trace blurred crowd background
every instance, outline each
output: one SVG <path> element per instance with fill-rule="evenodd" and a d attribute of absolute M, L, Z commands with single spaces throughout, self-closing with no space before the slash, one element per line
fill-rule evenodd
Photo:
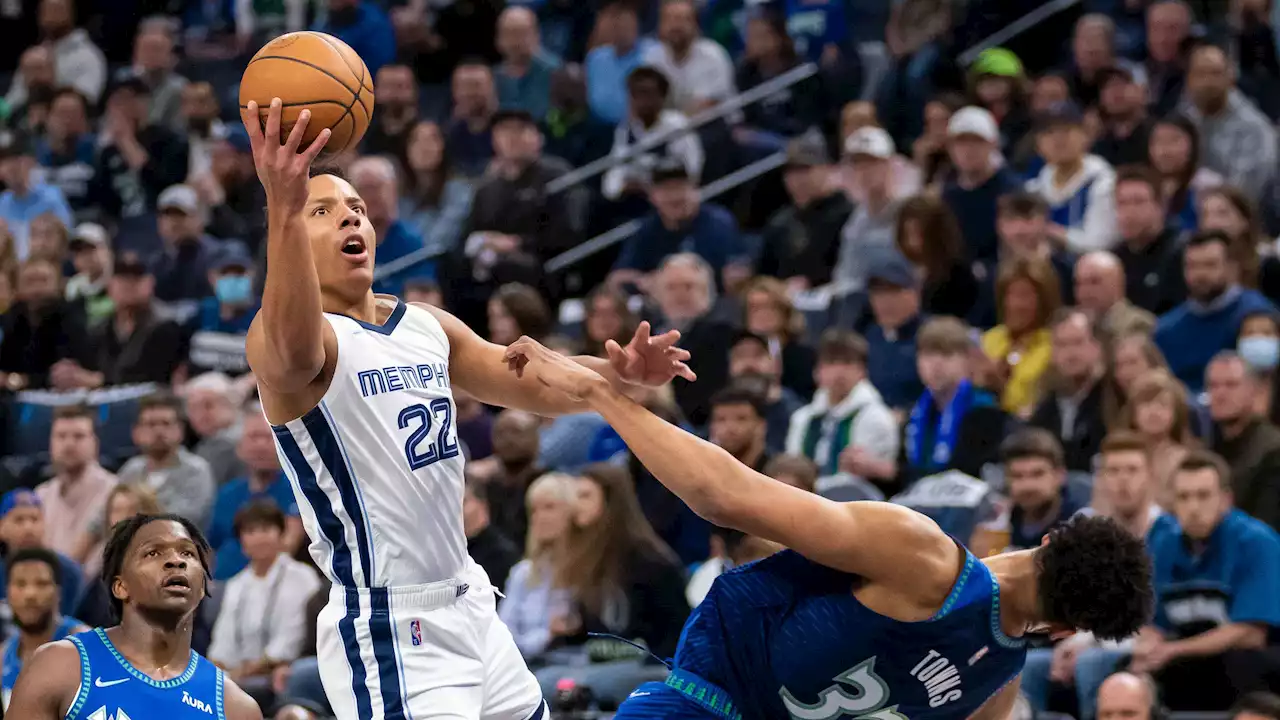
<path fill-rule="evenodd" d="M 0 493 L 3 691 L 39 643 L 111 619 L 99 571 L 104 529 L 139 511 L 177 511 L 204 527 L 216 552 L 215 592 L 198 617 L 196 644 L 279 717 L 324 717 L 328 710 L 315 666 L 314 622 L 327 591 L 307 556 L 301 522 L 244 358 L 244 334 L 258 307 L 264 270 L 264 200 L 237 110 L 237 79 L 256 47 L 284 31 L 317 28 L 347 41 L 376 75 L 377 112 L 358 152 L 335 158 L 364 198 L 378 235 L 376 290 L 445 307 L 496 344 L 529 335 L 564 353 L 600 354 L 607 339 L 625 343 L 641 320 L 680 331 L 700 380 L 649 392 L 644 404 L 774 478 L 840 501 L 889 500 L 922 510 L 979 555 L 1037 545 L 1046 530 L 1080 512 L 1110 515 L 1148 541 L 1159 595 L 1153 624 L 1123 643 L 1102 643 L 1083 633 L 1030 651 L 1019 716 L 1280 718 L 1280 522 L 1280 162 L 1280 2 L 1213 0 L 407 0 L 0 0 Z M 639 683 L 664 676 L 683 623 L 716 576 L 769 550 L 753 538 L 706 524 L 644 471 L 598 415 L 546 419 L 488 407 L 459 394 L 456 427 L 468 458 L 464 519 L 471 553 L 505 594 L 499 609 L 560 717 L 606 715 Z"/>

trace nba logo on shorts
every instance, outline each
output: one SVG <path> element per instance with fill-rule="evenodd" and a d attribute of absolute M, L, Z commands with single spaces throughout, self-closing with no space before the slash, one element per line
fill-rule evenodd
<path fill-rule="evenodd" d="M 422 638 L 420 620 L 412 620 L 410 624 L 411 637 L 411 641 L 414 646 L 418 646 L 422 645 Z"/>

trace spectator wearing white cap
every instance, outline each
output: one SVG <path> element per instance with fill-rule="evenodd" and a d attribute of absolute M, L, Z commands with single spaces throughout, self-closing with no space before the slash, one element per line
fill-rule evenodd
<path fill-rule="evenodd" d="M 900 200 L 895 196 L 893 185 L 892 161 L 895 155 L 895 146 L 889 134 L 882 128 L 869 126 L 858 129 L 849 136 L 844 144 L 845 162 L 850 168 L 853 182 L 863 198 L 843 227 L 841 243 L 833 276 L 833 281 L 841 293 L 862 292 L 866 287 L 869 259 L 879 253 L 893 252 L 896 246 L 894 234 Z"/>
<path fill-rule="evenodd" d="M 155 294 L 158 299 L 171 303 L 187 301 L 186 313 L 194 312 L 195 303 L 213 294 L 209 275 L 221 251 L 221 243 L 205 233 L 209 214 L 195 189 L 188 185 L 172 185 L 160 194 L 157 204 L 159 211 L 157 227 L 165 246 L 153 266 L 156 284 Z"/>
<path fill-rule="evenodd" d="M 67 283 L 64 291 L 66 299 L 73 302 L 78 301 L 83 304 L 88 326 L 96 325 L 109 317 L 114 308 L 107 289 L 107 284 L 111 274 L 111 260 L 110 239 L 105 229 L 96 223 L 80 223 L 73 232 L 69 242 L 69 248 L 72 262 L 77 272 Z"/>
<path fill-rule="evenodd" d="M 996 120 L 988 110 L 974 105 L 959 110 L 951 116 L 947 128 L 947 151 L 956 173 L 943 187 L 942 198 L 958 221 L 968 259 L 977 262 L 994 262 L 998 256 L 999 246 L 996 226 L 998 200 L 1003 195 L 1019 188 L 1021 181 L 1005 164 L 999 151 L 1000 135 Z"/>

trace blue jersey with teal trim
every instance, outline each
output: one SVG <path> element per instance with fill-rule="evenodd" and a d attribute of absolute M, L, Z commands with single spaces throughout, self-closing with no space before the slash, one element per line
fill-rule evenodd
<path fill-rule="evenodd" d="M 1000 630 L 999 587 L 987 567 L 967 551 L 965 565 L 941 610 L 931 620 L 911 623 L 894 620 L 868 610 L 852 595 L 860 578 L 813 562 L 790 550 L 721 575 L 686 624 L 675 661 L 675 665 L 726 690 L 745 719 L 790 717 L 796 720 L 876 719 L 881 720 L 927 720 L 968 716 L 1020 673 L 1025 657 L 1025 643 L 1007 636 Z"/>
<path fill-rule="evenodd" d="M 8 707 L 10 696 L 15 686 L 23 664 L 19 654 L 20 633 L 16 633 L 4 643 L 2 654 L 3 673 L 0 677 L 0 701 L 5 709 Z M 85 624 L 71 617 L 61 616 L 54 630 L 51 641 L 64 640 L 74 629 Z"/>
<path fill-rule="evenodd" d="M 70 640 L 77 647 L 80 657 L 80 688 L 65 720 L 225 720 L 223 701 L 224 676 L 222 670 L 193 650 L 186 669 L 180 676 L 164 681 L 158 681 L 133 667 L 113 645 L 104 630 L 100 628 L 71 636 Z"/>

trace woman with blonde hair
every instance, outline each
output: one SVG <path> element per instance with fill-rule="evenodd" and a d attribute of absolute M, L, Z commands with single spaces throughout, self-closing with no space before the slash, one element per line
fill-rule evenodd
<path fill-rule="evenodd" d="M 1061 302 L 1058 276 L 1047 260 L 1031 257 L 1016 257 L 1000 265 L 996 281 L 996 297 L 1000 324 L 982 334 L 981 348 L 989 363 L 976 376 L 982 385 L 999 396 L 1001 409 L 1027 419 L 1039 399 L 1042 377 L 1050 364 L 1052 354 L 1049 324 Z"/>
<path fill-rule="evenodd" d="M 524 558 L 512 568 L 504 586 L 505 598 L 498 607 L 499 616 L 511 631 L 517 646 L 527 660 L 541 655 L 556 637 L 553 625 L 570 612 L 570 594 L 556 585 L 554 579 L 564 561 L 577 497 L 577 478 L 561 473 L 547 473 L 531 483 L 526 493 L 526 503 L 529 522 L 526 537 Z"/>
<path fill-rule="evenodd" d="M 816 361 L 816 351 L 804 342 L 805 322 L 803 314 L 795 307 L 783 281 L 773 277 L 760 276 L 752 279 L 745 287 L 742 294 L 744 311 L 743 326 L 747 331 L 763 338 L 768 342 L 770 353 L 782 366 L 781 384 L 807 399 L 816 391 L 813 374 Z"/>
<path fill-rule="evenodd" d="M 1136 431 L 1148 443 L 1153 461 L 1153 472 L 1156 485 L 1156 500 L 1162 507 L 1171 508 L 1171 481 L 1174 473 L 1189 449 L 1198 444 L 1190 430 L 1190 415 L 1186 390 L 1180 382 L 1165 370 L 1153 370 L 1140 377 L 1134 384 L 1121 417 L 1121 429 Z"/>

